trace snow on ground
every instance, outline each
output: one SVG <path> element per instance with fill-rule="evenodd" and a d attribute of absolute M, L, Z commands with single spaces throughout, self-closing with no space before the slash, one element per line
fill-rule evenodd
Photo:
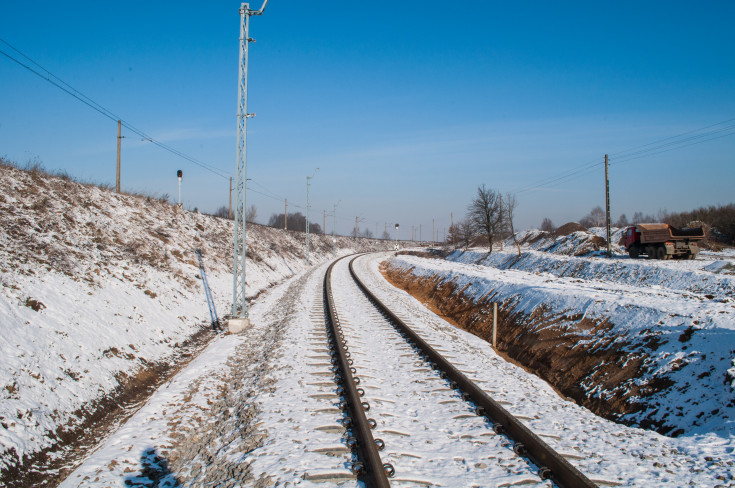
<path fill-rule="evenodd" d="M 733 251 L 718 253 L 703 252 L 695 261 L 663 261 L 635 260 L 620 256 L 610 259 L 598 256 L 578 257 L 557 253 L 525 249 L 520 258 L 507 245 L 504 252 L 495 251 L 489 257 L 484 250 L 456 251 L 443 260 L 404 256 L 393 257 L 390 265 L 418 276 L 438 277 L 443 284 L 451 282 L 467 296 L 479 298 L 492 291 L 512 311 L 530 315 L 542 307 L 552 314 L 563 314 L 612 323 L 610 335 L 639 344 L 655 337 L 659 345 L 651 351 L 646 366 L 651 375 L 665 376 L 675 384 L 645 399 L 642 410 L 620 419 L 635 424 L 645 419 L 659 422 L 673 431 L 690 435 L 717 434 L 730 441 L 735 434 L 735 390 L 733 385 L 735 358 L 735 277 L 728 272 L 735 260 Z M 582 384 L 589 396 L 604 396 L 611 393 L 599 384 Z M 586 340 L 592 346 L 600 338 L 590 335 Z M 647 378 L 638 378 L 636 384 L 646 384 Z M 625 388 L 624 383 L 611 388 Z"/>
<path fill-rule="evenodd" d="M 368 278 L 368 286 L 375 287 L 376 295 L 402 317 L 410 317 L 409 323 L 425 338 L 447 350 L 448 354 L 462 363 L 461 369 L 480 384 L 486 391 L 514 414 L 519 415 L 530 428 L 561 453 L 574 455 L 570 461 L 591 478 L 598 481 L 616 481 L 623 486 L 724 486 L 735 482 L 735 437 L 724 432 L 693 434 L 673 439 L 648 431 L 627 427 L 599 418 L 587 410 L 561 398 L 545 382 L 497 356 L 488 343 L 447 323 L 426 309 L 424 305 L 403 291 L 397 291 L 380 276 L 378 269 L 380 259 L 358 261 L 360 276 Z M 391 262 L 417 266 L 420 260 L 426 270 L 448 270 L 458 277 L 470 266 L 405 256 L 390 257 Z M 477 281 L 482 267 L 474 266 Z"/>
<path fill-rule="evenodd" d="M 4 472 L 25 457 L 54 446 L 61 432 L 74 432 L 104 399 L 120 391 L 120 387 L 154 365 L 174 366 L 180 346 L 207 327 L 210 321 L 194 249 L 201 248 L 219 316 L 229 312 L 232 290 L 232 221 L 186 211 L 155 198 L 122 194 L 33 171 L 23 171 L 0 164 L 0 358 L 0 469 Z M 248 233 L 247 294 L 252 297 L 305 268 L 303 234 L 249 224 Z M 317 263 L 333 256 L 332 237 L 313 235 L 310 254 Z M 340 254 L 354 247 L 353 239 L 338 238 L 337 249 Z"/>
<path fill-rule="evenodd" d="M 151 486 L 156 479 L 160 486 L 222 486 L 359 486 L 349 472 L 350 454 L 345 448 L 327 348 L 321 306 L 322 265 L 288 280 L 261 297 L 251 310 L 254 327 L 242 336 L 217 338 L 189 367 L 162 389 L 124 426 L 63 483 L 64 488 L 83 486 Z M 499 357 L 486 342 L 443 321 L 411 296 L 390 286 L 378 273 L 379 262 L 388 255 L 359 258 L 356 272 L 393 309 L 488 392 L 600 486 L 727 486 L 735 481 L 734 440 L 716 434 L 690 435 L 672 439 L 650 431 L 623 426 L 600 418 L 555 393 L 544 381 Z M 410 356 L 412 350 L 391 339 L 378 314 L 368 312 L 352 292 L 343 291 L 338 299 L 350 348 L 377 426 L 375 432 L 386 441 L 385 458 L 395 464 L 396 474 L 391 486 L 427 486 L 431 480 L 443 486 L 490 486 L 533 478 L 533 470 L 509 476 L 497 463 L 510 467 L 517 465 L 504 438 L 497 436 L 452 394 L 437 377 L 434 385 L 386 376 L 364 358 L 395 348 Z M 455 418 L 424 424 L 422 410 L 438 400 L 437 409 L 449 409 Z M 393 372 L 403 361 L 414 366 L 413 374 L 419 374 L 422 366 L 407 356 L 390 365 Z M 467 443 L 460 451 L 434 436 L 444 436 Z M 426 405 L 414 405 L 419 390 L 427 390 Z"/>

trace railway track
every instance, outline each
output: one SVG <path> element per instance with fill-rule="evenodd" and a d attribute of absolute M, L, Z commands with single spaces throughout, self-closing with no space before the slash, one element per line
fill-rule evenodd
<path fill-rule="evenodd" d="M 460 358 L 443 357 L 440 346 L 427 342 L 371 293 L 355 272 L 353 264 L 357 257 L 335 261 L 328 269 L 324 277 L 323 291 L 327 336 L 345 432 L 345 442 L 352 452 L 351 468 L 354 474 L 368 486 L 385 487 L 395 484 L 486 486 L 530 485 L 572 487 L 591 487 L 596 485 L 486 393 L 461 370 Z"/>

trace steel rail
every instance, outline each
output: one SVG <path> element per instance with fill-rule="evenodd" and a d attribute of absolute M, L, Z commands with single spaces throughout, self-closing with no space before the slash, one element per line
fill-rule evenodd
<path fill-rule="evenodd" d="M 352 373 L 351 361 L 349 357 L 349 351 L 344 339 L 332 294 L 331 281 L 332 269 L 339 260 L 335 260 L 329 267 L 324 277 L 324 299 L 327 316 L 331 347 L 336 353 L 336 365 L 339 370 L 339 379 L 343 389 L 344 407 L 348 412 L 351 421 L 349 427 L 355 436 L 355 442 L 350 446 L 357 452 L 358 458 L 363 464 L 364 470 L 355 470 L 368 487 L 383 488 L 391 487 L 386 472 L 378 451 L 375 439 L 373 438 L 370 425 L 356 385 L 356 380 Z"/>
<path fill-rule="evenodd" d="M 495 431 L 505 435 L 514 441 L 514 451 L 519 455 L 526 457 L 539 467 L 538 473 L 540 477 L 552 480 L 563 488 L 592 488 L 597 486 L 515 417 L 454 366 L 432 347 L 375 296 L 359 278 L 355 272 L 353 265 L 356 257 L 349 262 L 350 273 L 361 290 L 373 303 L 394 325 L 405 338 L 421 351 L 422 355 L 430 364 L 433 369 L 438 369 L 441 375 L 449 381 L 452 388 L 460 390 L 463 398 L 475 404 L 477 414 L 484 416 L 492 423 Z"/>

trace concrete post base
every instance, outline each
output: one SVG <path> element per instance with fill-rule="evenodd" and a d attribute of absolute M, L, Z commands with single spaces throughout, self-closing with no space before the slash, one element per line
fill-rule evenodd
<path fill-rule="evenodd" d="M 234 334 L 240 333 L 244 331 L 250 327 L 250 320 L 247 318 L 229 318 L 227 325 L 229 333 Z"/>

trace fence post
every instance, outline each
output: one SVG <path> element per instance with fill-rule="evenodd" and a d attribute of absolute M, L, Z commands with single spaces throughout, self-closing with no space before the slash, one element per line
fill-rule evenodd
<path fill-rule="evenodd" d="M 494 302 L 493 307 L 493 327 L 492 340 L 493 348 L 496 348 L 497 340 L 497 302 Z"/>

